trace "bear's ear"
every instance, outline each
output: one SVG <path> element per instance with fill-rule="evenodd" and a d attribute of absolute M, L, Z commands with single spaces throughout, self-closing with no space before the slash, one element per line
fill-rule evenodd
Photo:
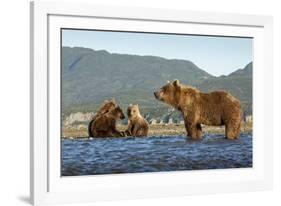
<path fill-rule="evenodd" d="M 116 103 L 116 101 L 114 97 L 113 97 L 111 101 L 114 103 Z"/>
<path fill-rule="evenodd" d="M 179 84 L 179 80 L 175 79 L 177 80 L 174 80 L 173 85 L 175 86 L 179 86 L 180 82 Z"/>
<path fill-rule="evenodd" d="M 167 84 L 171 83 L 169 82 L 171 81 L 167 80 Z"/>
<path fill-rule="evenodd" d="M 133 106 L 131 102 L 129 105 L 129 107 L 132 107 Z"/>

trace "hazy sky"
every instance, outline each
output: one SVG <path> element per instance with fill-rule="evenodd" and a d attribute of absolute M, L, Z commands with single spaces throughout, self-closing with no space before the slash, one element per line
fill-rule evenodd
<path fill-rule="evenodd" d="M 218 37 L 203 36 L 181 35 L 154 34 L 144 33 L 117 32 L 81 30 L 63 30 L 62 35 L 62 46 L 93 48 L 95 50 L 106 50 L 112 53 L 147 55 L 159 56 L 170 59 L 183 59 L 192 61 L 194 63 L 200 68 L 213 75 L 218 76 L 224 74 L 226 75 L 240 68 L 242 68 L 252 60 L 252 39 L 248 38 Z"/>

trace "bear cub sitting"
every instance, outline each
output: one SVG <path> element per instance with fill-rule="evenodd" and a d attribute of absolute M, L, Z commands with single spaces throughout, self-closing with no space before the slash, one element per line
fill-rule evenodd
<path fill-rule="evenodd" d="M 109 100 L 105 100 L 103 104 L 98 110 L 94 116 L 93 116 L 91 121 L 89 122 L 88 129 L 88 133 L 89 137 L 93 137 L 93 130 L 96 128 L 93 128 L 93 122 L 99 117 L 106 114 L 107 113 L 113 110 L 117 107 L 118 107 L 118 106 L 114 99 L 110 100 L 109 102 Z"/>
<path fill-rule="evenodd" d="M 128 108 L 127 107 L 128 122 L 128 126 L 126 131 L 125 132 L 127 136 L 134 136 L 138 137 L 147 136 L 148 134 L 148 123 L 145 118 L 144 119 L 140 113 L 139 106 L 130 104 Z"/>
<path fill-rule="evenodd" d="M 118 106 L 112 110 L 104 114 L 97 117 L 96 118 L 92 124 L 92 131 L 93 137 L 123 137 L 125 136 L 124 132 L 118 131 L 116 127 L 116 124 L 118 120 L 126 118 L 125 117 L 125 115 L 123 113 L 122 109 Z"/>

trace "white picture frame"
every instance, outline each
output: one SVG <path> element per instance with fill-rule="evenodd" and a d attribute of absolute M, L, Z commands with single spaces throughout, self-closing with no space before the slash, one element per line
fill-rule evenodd
<path fill-rule="evenodd" d="M 43 1 L 31 2 L 31 144 L 30 193 L 32 204 L 37 205 L 55 203 L 83 202 L 109 200 L 186 195 L 193 194 L 206 194 L 222 192 L 239 192 L 271 189 L 273 184 L 273 125 L 273 104 L 272 21 L 272 17 L 266 16 L 183 11 L 143 8 L 112 7 L 88 4 L 62 3 Z M 254 60 L 253 85 L 254 111 L 253 168 L 245 169 L 239 169 L 191 171 L 112 175 L 73 177 L 60 177 L 60 145 L 58 135 L 60 128 L 60 75 L 57 71 L 60 64 L 60 39 L 59 30 L 66 27 L 92 29 L 96 28 L 112 30 L 172 32 L 232 36 L 250 36 L 256 39 L 254 46 Z"/>

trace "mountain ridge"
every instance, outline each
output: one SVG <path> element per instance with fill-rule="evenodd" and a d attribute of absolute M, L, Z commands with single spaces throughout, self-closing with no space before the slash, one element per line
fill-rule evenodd
<path fill-rule="evenodd" d="M 208 92 L 213 90 L 222 89 L 229 91 L 246 105 L 251 105 L 252 91 L 251 85 L 252 83 L 252 64 L 251 62 L 242 69 L 239 69 L 226 76 L 216 77 L 201 69 L 191 61 L 178 59 L 168 59 L 161 57 L 146 55 L 136 55 L 112 53 L 105 50 L 96 50 L 80 47 L 62 47 L 62 111 L 67 114 L 70 111 L 82 111 L 89 112 L 95 110 L 105 99 L 109 99 L 113 97 L 125 108 L 130 103 L 139 103 L 145 113 L 149 113 L 156 118 L 158 112 L 160 116 L 168 110 L 166 106 L 154 99 L 153 91 L 165 84 L 167 80 L 179 79 L 183 83 L 197 87 L 204 92 Z M 251 108 L 247 109 L 251 112 Z"/>

